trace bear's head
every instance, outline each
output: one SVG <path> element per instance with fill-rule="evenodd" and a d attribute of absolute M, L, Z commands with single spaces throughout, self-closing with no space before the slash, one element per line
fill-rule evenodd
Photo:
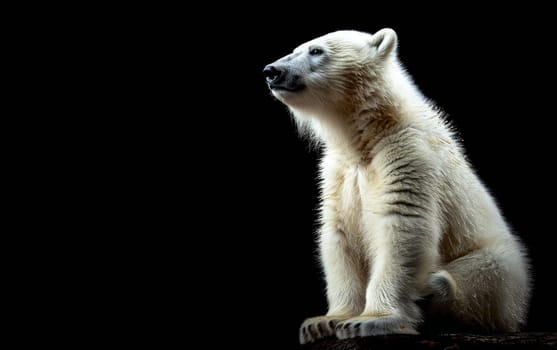
<path fill-rule="evenodd" d="M 263 72 L 269 87 L 275 97 L 295 111 L 305 114 L 317 114 L 329 113 L 334 111 L 343 113 L 351 112 L 363 103 L 373 97 L 376 90 L 383 87 L 382 78 L 384 69 L 396 54 L 397 38 L 396 33 L 391 29 L 385 28 L 372 35 L 367 33 L 355 31 L 336 31 L 317 38 L 299 46 L 290 54 L 266 66 Z"/>

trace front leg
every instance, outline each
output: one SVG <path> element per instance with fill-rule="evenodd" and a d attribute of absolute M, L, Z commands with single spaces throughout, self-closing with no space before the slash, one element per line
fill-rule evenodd
<path fill-rule="evenodd" d="M 304 344 L 321 338 L 335 335 L 337 323 L 360 314 L 364 308 L 366 283 L 364 279 L 366 274 L 363 270 L 363 263 L 357 260 L 357 255 L 352 252 L 347 238 L 343 232 L 324 226 L 321 231 L 320 247 L 321 257 L 327 285 L 327 295 L 329 307 L 327 315 L 309 318 L 304 321 L 300 329 L 300 342 Z"/>
<path fill-rule="evenodd" d="M 399 187 L 387 188 L 380 204 L 374 203 L 374 210 L 368 210 L 374 214 L 366 218 L 366 233 L 367 243 L 373 263 L 366 292 L 366 302 L 364 310 L 358 317 L 347 319 L 337 324 L 336 335 L 340 339 L 362 336 L 389 334 L 416 334 L 417 327 L 421 321 L 420 309 L 416 304 L 437 259 L 437 238 L 439 234 L 435 218 L 434 205 L 427 196 L 428 189 L 415 179 L 411 183 L 411 190 L 406 191 L 407 182 L 400 182 L 394 181 Z"/>

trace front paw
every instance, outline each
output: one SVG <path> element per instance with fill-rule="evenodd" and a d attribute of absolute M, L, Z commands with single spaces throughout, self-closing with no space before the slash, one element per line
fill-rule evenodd
<path fill-rule="evenodd" d="M 399 316 L 388 315 L 376 317 L 372 316 L 361 316 L 345 320 L 337 323 L 335 334 L 340 339 L 344 339 L 357 337 L 361 337 L 390 334 L 418 334 L 413 323 L 406 320 Z"/>
<path fill-rule="evenodd" d="M 316 341 L 318 339 L 330 336 L 334 336 L 337 323 L 345 319 L 333 316 L 320 316 L 306 319 L 301 326 L 299 335 L 300 343 L 303 344 Z"/>

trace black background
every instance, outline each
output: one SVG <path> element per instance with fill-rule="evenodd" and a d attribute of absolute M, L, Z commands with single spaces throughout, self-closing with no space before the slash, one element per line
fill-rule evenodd
<path fill-rule="evenodd" d="M 123 178 L 140 209 L 129 218 L 139 226 L 153 229 L 145 243 L 153 247 L 145 254 L 161 268 L 150 272 L 159 294 L 178 294 L 178 306 L 170 302 L 164 309 L 197 325 L 200 335 L 209 342 L 228 335 L 230 343 L 269 341 L 281 348 L 296 348 L 298 328 L 304 318 L 327 312 L 314 238 L 318 191 L 316 177 L 319 152 L 310 149 L 308 141 L 299 138 L 286 108 L 270 95 L 261 72 L 264 66 L 288 53 L 301 43 L 334 30 L 351 29 L 373 32 L 389 26 L 399 33 L 399 57 L 423 93 L 446 111 L 461 137 L 468 156 L 481 179 L 493 193 L 510 224 L 528 247 L 535 284 L 527 331 L 557 330 L 553 259 L 554 212 L 553 132 L 554 66 L 552 29 L 544 9 L 517 7 L 490 10 L 454 8 L 418 12 L 410 8 L 361 10 L 344 9 L 326 16 L 309 12 L 302 14 L 291 4 L 268 4 L 261 10 L 234 8 L 240 14 L 223 21 L 205 13 L 190 12 L 190 17 L 201 20 L 196 24 L 169 12 L 142 30 L 140 42 L 147 41 L 144 63 L 151 68 L 132 77 L 141 87 L 148 80 L 148 93 L 131 100 L 147 117 L 131 121 L 131 150 L 121 158 L 139 167 L 137 177 Z M 223 13 L 233 9 L 218 8 Z"/>

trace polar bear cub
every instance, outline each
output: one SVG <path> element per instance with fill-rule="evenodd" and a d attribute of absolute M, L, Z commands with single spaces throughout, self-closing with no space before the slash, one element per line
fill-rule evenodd
<path fill-rule="evenodd" d="M 440 110 L 422 95 L 403 68 L 397 56 L 397 35 L 392 29 L 383 29 L 372 35 L 355 31 L 337 31 L 302 44 L 290 54 L 265 67 L 264 74 L 272 94 L 289 108 L 301 131 L 308 134 L 321 145 L 320 186 L 321 191 L 319 244 L 321 261 L 327 285 L 328 312 L 324 315 L 307 319 L 300 328 L 300 342 L 305 343 L 329 336 L 344 338 L 395 333 L 416 334 L 423 322 L 423 310 L 416 304 L 429 299 L 427 322 L 446 317 L 463 326 L 488 331 L 516 331 L 525 320 L 530 291 L 530 278 L 525 250 L 517 237 L 512 234 L 493 198 L 474 172 Z"/>

